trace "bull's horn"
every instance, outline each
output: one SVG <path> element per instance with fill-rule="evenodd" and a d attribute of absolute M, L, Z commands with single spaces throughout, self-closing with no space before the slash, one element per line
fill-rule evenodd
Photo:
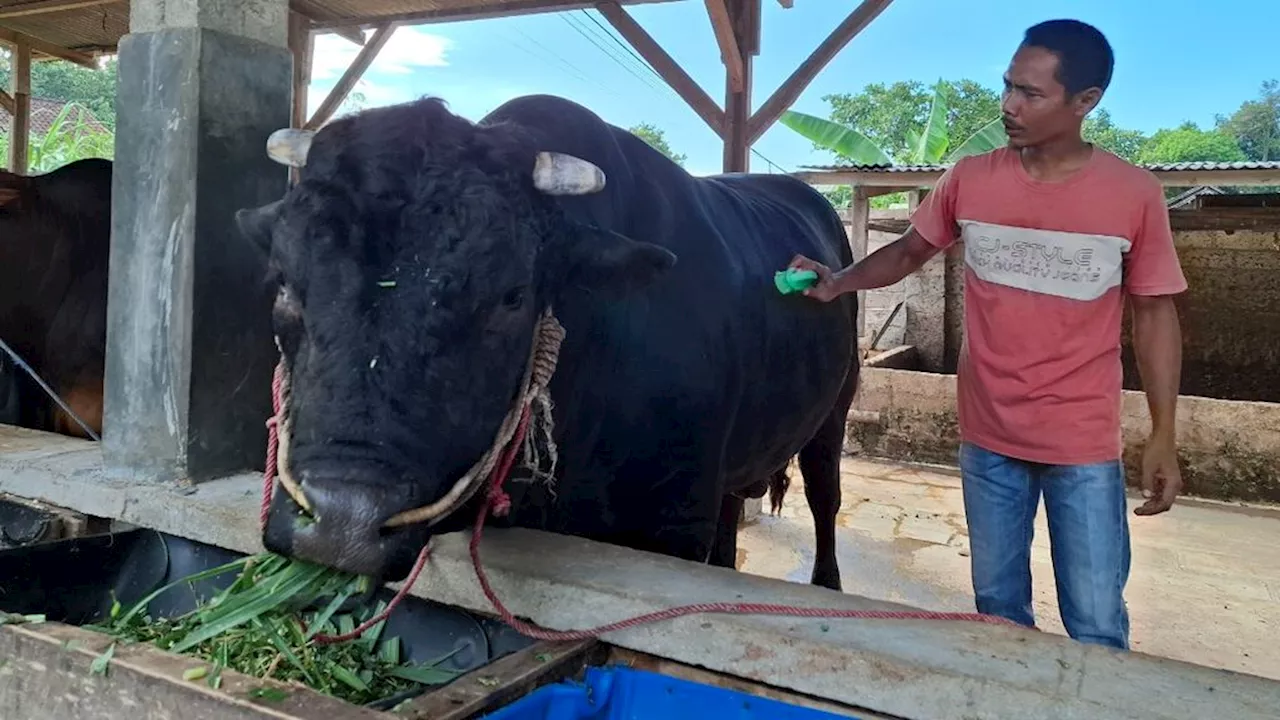
<path fill-rule="evenodd" d="M 597 192 L 605 187 L 605 176 L 603 171 L 592 163 L 570 155 L 546 151 L 538 153 L 533 172 L 534 186 L 541 191 L 550 195 L 579 195 Z"/>
<path fill-rule="evenodd" d="M 267 151 L 271 159 L 283 165 L 298 168 L 305 166 L 310 146 L 316 131 L 311 130 L 292 128 L 283 128 L 272 133 L 267 140 Z"/>

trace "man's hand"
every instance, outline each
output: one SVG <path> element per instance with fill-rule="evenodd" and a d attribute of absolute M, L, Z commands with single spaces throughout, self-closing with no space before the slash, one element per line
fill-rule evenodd
<path fill-rule="evenodd" d="M 1182 488 L 1182 480 L 1178 464 L 1175 440 L 1170 436 L 1164 434 L 1150 438 L 1143 453 L 1141 485 L 1146 502 L 1134 510 L 1135 514 L 1141 516 L 1157 515 L 1170 509 Z"/>
<path fill-rule="evenodd" d="M 818 283 L 803 291 L 804 295 L 818 300 L 822 302 L 829 302 L 843 293 L 838 286 L 837 278 L 827 266 L 801 255 L 796 255 L 787 267 L 813 271 L 818 275 Z"/>

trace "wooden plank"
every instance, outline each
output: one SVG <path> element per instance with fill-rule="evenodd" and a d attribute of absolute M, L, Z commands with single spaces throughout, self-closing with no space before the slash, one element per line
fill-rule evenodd
<path fill-rule="evenodd" d="M 1169 211 L 1171 228 L 1175 231 L 1223 231 L 1227 232 L 1247 230 L 1257 232 L 1280 232 L 1280 208 L 1270 207 L 1219 207 Z"/>
<path fill-rule="evenodd" d="M 121 3 L 125 0 L 29 0 L 18 4 L 0 8 L 0 19 L 6 19 L 18 17 L 26 17 L 43 14 L 88 8 L 103 5 Z"/>
<path fill-rule="evenodd" d="M 92 55 L 58 46 L 28 35 L 6 28 L 0 27 L 0 41 L 15 45 L 27 45 L 30 50 L 74 63 L 94 70 L 99 69 L 97 61 Z"/>
<path fill-rule="evenodd" d="M 290 7 L 291 11 L 306 18 L 312 22 L 323 20 L 334 21 L 341 21 L 341 16 L 319 5 L 312 0 L 290 0 Z M 348 26 L 335 26 L 327 28 L 325 32 L 330 32 L 361 46 L 365 44 L 366 40 L 362 30 L 358 27 Z"/>
<path fill-rule="evenodd" d="M 818 74 L 855 36 L 888 7 L 892 0 L 863 0 L 836 29 L 831 32 L 828 36 L 755 113 L 750 121 L 749 141 L 753 143 L 793 104 Z"/>
<path fill-rule="evenodd" d="M 0 89 L 0 109 L 11 115 L 14 113 L 14 99 L 12 95 L 4 89 Z"/>
<path fill-rule="evenodd" d="M 1201 208 L 1234 207 L 1265 207 L 1280 208 L 1280 193 L 1249 193 L 1245 194 L 1206 195 L 1199 198 Z"/>
<path fill-rule="evenodd" d="M 509 703 L 540 687 L 574 675 L 589 663 L 601 661 L 608 649 L 596 639 L 570 642 L 539 642 L 468 673 L 441 688 L 418 697 L 396 710 L 396 717 L 417 720 L 466 720 Z"/>
<path fill-rule="evenodd" d="M 7 166 L 10 172 L 25 175 L 28 171 L 28 159 L 30 136 L 30 100 L 31 46 L 22 41 L 14 45 L 11 57 L 11 82 L 13 101 L 13 108 L 10 128 Z"/>
<path fill-rule="evenodd" d="M 736 93 L 744 92 L 744 62 L 725 0 L 705 0 L 706 7 L 728 76 L 730 91 Z"/>
<path fill-rule="evenodd" d="M 386 23 L 378 27 L 368 42 L 361 49 L 344 74 L 335 85 L 317 110 L 315 114 L 305 125 L 305 129 L 317 129 L 329 120 L 337 110 L 363 74 L 376 58 L 378 54 L 389 40 L 396 27 L 396 23 Z"/>
<path fill-rule="evenodd" d="M 0 625 L 0 718 L 7 720 L 48 720 L 52 718 L 128 718 L 132 720 L 298 720 L 378 720 L 389 716 L 296 685 L 254 678 L 229 670 L 221 671 L 221 689 L 212 689 L 205 680 L 189 681 L 181 677 L 186 670 L 209 665 L 194 658 L 164 652 L 149 644 L 116 645 L 105 673 L 92 673 L 91 664 L 113 643 L 109 636 L 59 622 L 33 625 Z M 256 699 L 250 694 L 257 688 L 270 688 L 285 693 L 280 699 Z"/>
<path fill-rule="evenodd" d="M 657 72 L 662 78 L 719 136 L 724 137 L 725 115 L 715 102 L 643 28 L 616 2 L 597 2 L 596 8 L 610 23 Z"/>

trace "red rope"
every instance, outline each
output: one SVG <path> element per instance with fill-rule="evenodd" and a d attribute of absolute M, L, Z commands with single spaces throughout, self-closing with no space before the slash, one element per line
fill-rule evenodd
<path fill-rule="evenodd" d="M 515 434 L 491 474 L 486 499 L 478 511 L 469 547 L 474 571 L 485 596 L 503 621 L 519 632 L 534 639 L 550 641 L 568 641 L 594 638 L 602 634 L 694 614 L 778 615 L 810 618 L 965 621 L 1023 627 L 1005 618 L 977 613 L 863 610 L 839 608 L 816 608 L 764 603 L 701 603 L 675 607 L 630 618 L 589 629 L 564 631 L 549 630 L 517 619 L 496 595 L 484 570 L 479 554 L 479 546 L 485 521 L 488 515 L 503 516 L 509 513 L 511 502 L 503 487 L 528 428 L 531 410 L 526 406 Z M 277 422 L 281 405 L 282 370 L 278 365 L 272 385 L 274 415 L 268 422 L 269 429 L 267 463 L 264 479 L 261 521 L 264 530 L 273 492 L 278 443 Z M 429 556 L 429 543 L 421 551 L 408 577 L 384 610 L 349 633 L 336 636 L 315 635 L 316 643 L 336 643 L 356 638 L 369 628 L 386 619 L 414 585 Z"/>

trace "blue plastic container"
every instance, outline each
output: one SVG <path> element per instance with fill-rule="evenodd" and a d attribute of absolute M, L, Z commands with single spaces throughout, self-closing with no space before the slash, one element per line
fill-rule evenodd
<path fill-rule="evenodd" d="M 564 682 L 542 687 L 514 703 L 482 717 L 486 720 L 712 720 L 832 720 L 845 717 L 731 690 L 619 666 L 587 668 L 583 682 Z"/>

